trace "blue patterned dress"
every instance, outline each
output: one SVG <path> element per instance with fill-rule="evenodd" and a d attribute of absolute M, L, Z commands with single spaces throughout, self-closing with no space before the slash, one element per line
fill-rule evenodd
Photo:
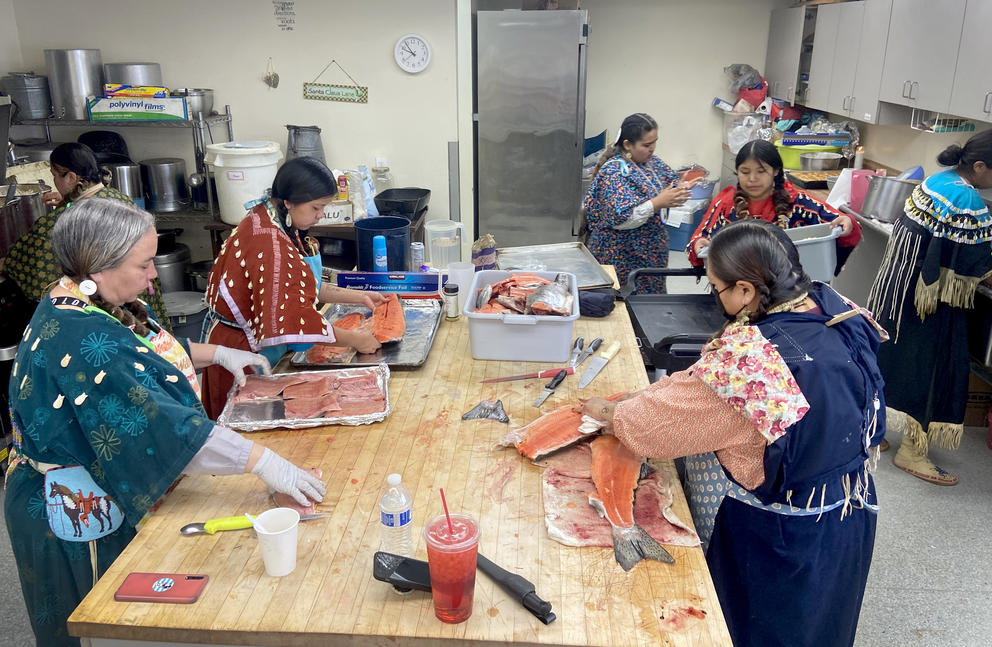
<path fill-rule="evenodd" d="M 17 463 L 8 471 L 5 489 L 5 518 L 36 643 L 48 647 L 80 645 L 78 640 L 67 635 L 66 620 L 93 585 L 93 571 L 88 544 L 56 539 L 48 525 L 48 506 L 61 505 L 44 490 L 44 476 L 23 459 L 28 458 L 40 463 L 85 466 L 95 482 L 118 503 L 125 516 L 122 527 L 96 542 L 98 572 L 102 574 L 133 538 L 136 524 L 176 480 L 213 428 L 186 376 L 115 319 L 93 308 L 56 308 L 48 297 L 41 301 L 20 344 L 11 373 L 9 393 Z"/>
<path fill-rule="evenodd" d="M 626 161 L 618 155 L 611 158 L 604 164 L 592 182 L 584 200 L 588 233 L 587 246 L 600 263 L 614 265 L 621 285 L 625 283 L 630 272 L 642 267 L 668 267 L 668 234 L 657 212 L 642 226 L 629 230 L 614 229 L 629 219 L 635 207 L 656 196 L 661 191 L 678 183 L 678 173 L 654 155 L 643 165 Z M 643 293 L 663 293 L 666 288 L 662 277 L 638 277 L 637 291 Z"/>

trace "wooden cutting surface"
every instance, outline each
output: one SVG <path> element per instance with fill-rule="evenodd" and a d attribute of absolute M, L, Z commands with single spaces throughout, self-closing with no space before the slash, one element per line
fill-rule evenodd
<path fill-rule="evenodd" d="M 614 560 L 612 548 L 566 548 L 548 537 L 543 517 L 541 471 L 511 449 L 494 449 L 497 440 L 511 428 L 528 423 L 540 414 L 531 404 L 547 379 L 482 385 L 482 379 L 553 368 L 552 364 L 471 360 L 468 320 L 463 315 L 458 322 L 443 321 L 426 365 L 415 371 L 393 371 L 388 385 L 392 413 L 382 424 L 256 433 L 251 436 L 299 465 L 322 467 L 328 493 L 317 509 L 330 517 L 300 524 L 297 569 L 285 578 L 266 577 L 253 530 L 184 537 L 178 531 L 186 523 L 250 512 L 256 514 L 270 507 L 265 487 L 255 476 L 185 477 L 69 619 L 70 634 L 94 638 L 241 645 L 429 645 L 445 638 L 447 644 L 732 646 L 701 548 L 668 547 L 675 565 L 643 561 L 626 574 Z M 415 558 L 427 559 L 421 530 L 425 521 L 443 512 L 437 489 L 443 487 L 451 510 L 469 514 L 481 522 L 480 550 L 496 563 L 536 584 L 537 594 L 551 602 L 558 619 L 546 627 L 482 573 L 478 573 L 472 618 L 459 625 L 445 625 L 435 618 L 429 594 L 417 592 L 402 596 L 372 577 L 372 556 L 379 546 L 378 499 L 388 473 L 399 472 L 413 495 Z M 583 397 L 644 388 L 648 383 L 626 310 L 620 302 L 609 318 L 576 320 L 573 337 L 620 339 L 622 350 L 587 389 L 577 391 L 578 375 L 569 376 L 542 408 L 544 412 Z M 211 579 L 199 601 L 192 605 L 115 602 L 112 595 L 131 571 L 208 574 Z M 462 421 L 460 416 L 483 399 L 501 398 L 512 422 Z M 670 463 L 664 465 L 674 485 L 675 513 L 689 524 L 692 520 Z M 691 607 L 705 612 L 705 617 L 674 617 L 672 609 Z"/>

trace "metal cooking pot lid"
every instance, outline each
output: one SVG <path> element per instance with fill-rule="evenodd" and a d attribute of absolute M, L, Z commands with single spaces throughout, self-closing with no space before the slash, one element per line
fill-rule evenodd
<path fill-rule="evenodd" d="M 198 292 L 166 292 L 163 296 L 167 312 L 170 316 L 190 316 L 198 313 L 206 309 L 204 301 L 204 293 Z"/>

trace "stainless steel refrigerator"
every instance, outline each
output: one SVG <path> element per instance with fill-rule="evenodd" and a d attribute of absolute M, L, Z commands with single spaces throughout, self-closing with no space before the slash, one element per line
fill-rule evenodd
<path fill-rule="evenodd" d="M 572 241 L 576 237 L 582 198 L 581 173 L 584 136 L 587 12 L 582 10 L 553 10 L 545 11 L 477 11 L 476 46 L 476 184 L 477 190 L 476 233 L 492 233 L 499 247 L 528 245 Z"/>

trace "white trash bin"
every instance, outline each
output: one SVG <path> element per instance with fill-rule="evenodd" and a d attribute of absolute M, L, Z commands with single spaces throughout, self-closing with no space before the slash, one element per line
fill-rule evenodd
<path fill-rule="evenodd" d="M 214 174 L 221 221 L 236 226 L 246 215 L 245 203 L 260 198 L 266 189 L 270 188 L 283 155 L 278 143 L 270 141 L 242 141 L 207 145 L 206 149 L 205 162 Z"/>

